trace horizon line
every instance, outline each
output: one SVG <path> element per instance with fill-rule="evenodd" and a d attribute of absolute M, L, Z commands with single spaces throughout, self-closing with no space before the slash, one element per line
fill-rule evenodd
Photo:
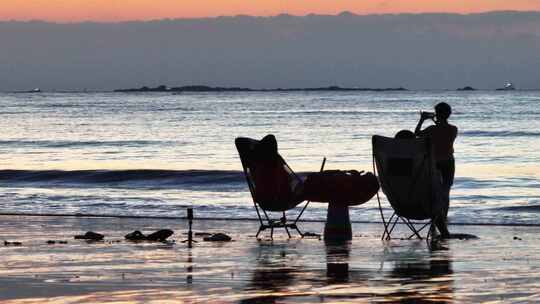
<path fill-rule="evenodd" d="M 155 91 L 150 90 L 146 91 L 135 89 L 69 89 L 46 89 L 35 92 L 28 90 L 0 90 L 0 94 L 40 94 L 55 93 L 60 94 L 83 93 L 108 93 L 131 94 L 135 94 L 176 93 L 260 93 L 283 92 L 285 93 L 306 92 L 317 92 L 324 91 L 328 92 L 339 91 L 380 93 L 395 92 L 422 92 L 420 91 L 457 92 L 469 93 L 474 92 L 513 92 L 536 91 L 540 91 L 540 88 L 517 88 L 513 90 L 500 90 L 500 88 L 478 88 L 476 87 L 472 90 L 462 90 L 463 87 L 453 88 L 407 88 L 403 87 L 391 88 L 356 88 L 342 87 L 341 90 L 337 89 L 325 89 L 323 85 L 322 87 L 290 88 L 241 88 L 246 90 L 230 90 L 214 91 L 210 90 L 204 91 L 175 91 L 171 90 Z M 225 87 L 215 86 L 218 88 L 224 88 L 226 89 L 238 87 Z"/>
<path fill-rule="evenodd" d="M 80 24 L 113 24 L 136 23 L 146 23 L 170 21 L 209 20 L 216 19 L 239 18 L 266 18 L 289 17 L 305 18 L 306 17 L 330 17 L 349 16 L 356 17 L 379 16 L 397 16 L 404 15 L 409 16 L 432 15 L 452 15 L 461 16 L 484 15 L 507 13 L 516 13 L 520 14 L 529 13 L 540 13 L 540 9 L 538 10 L 489 10 L 485 11 L 462 13 L 464 12 L 440 12 L 436 11 L 430 12 L 411 12 L 389 13 L 367 13 L 365 14 L 357 13 L 345 10 L 335 14 L 326 14 L 310 13 L 302 15 L 291 14 L 289 13 L 282 13 L 271 15 L 251 15 L 245 14 L 190 17 L 160 18 L 140 19 L 113 21 L 82 20 L 78 21 L 60 21 L 40 19 L 30 19 L 26 20 L 22 19 L 0 19 L 0 23 L 42 23 L 63 25 Z"/>

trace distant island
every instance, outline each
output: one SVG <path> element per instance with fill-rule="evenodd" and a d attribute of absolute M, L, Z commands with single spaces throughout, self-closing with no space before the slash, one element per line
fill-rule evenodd
<path fill-rule="evenodd" d="M 458 88 L 457 91 L 475 91 L 476 89 L 470 86 L 466 86 L 462 88 Z"/>
<path fill-rule="evenodd" d="M 114 90 L 114 92 L 178 92 L 176 93 L 185 92 L 282 92 L 305 91 L 372 91 L 376 92 L 389 91 L 407 91 L 407 89 L 402 87 L 394 88 L 357 88 L 333 86 L 308 88 L 285 88 L 263 89 L 258 89 L 239 87 L 214 87 L 202 85 L 195 85 L 175 87 L 168 87 L 164 85 L 162 85 L 155 87 L 150 87 L 144 86 L 140 88 L 118 89 Z"/>
<path fill-rule="evenodd" d="M 14 93 L 40 93 L 42 92 L 41 89 L 37 88 L 35 88 L 31 90 L 17 91 L 12 92 Z"/>

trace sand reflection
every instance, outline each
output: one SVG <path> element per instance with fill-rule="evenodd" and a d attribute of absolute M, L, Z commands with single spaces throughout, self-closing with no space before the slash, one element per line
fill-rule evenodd
<path fill-rule="evenodd" d="M 23 246 L 0 246 L 0 303 L 98 303 L 102 302 L 257 303 L 328 303 L 335 302 L 420 303 L 435 302 L 439 303 L 516 302 L 539 302 L 539 289 L 538 228 L 524 227 L 466 227 L 468 232 L 483 236 L 476 240 L 451 240 L 443 246 L 448 250 L 430 251 L 425 242 L 400 240 L 380 242 L 380 225 L 361 224 L 362 234 L 355 237 L 352 242 L 338 243 L 326 243 L 317 239 L 289 239 L 280 234 L 274 241 L 259 242 L 252 236 L 258 227 L 256 222 L 234 222 L 230 224 L 219 221 L 198 222 L 197 228 L 208 230 L 216 226 L 229 232 L 235 241 L 221 244 L 201 241 L 190 249 L 182 241 L 186 236 L 178 232 L 175 244 L 134 243 L 117 240 L 127 231 L 140 227 L 147 231 L 154 230 L 160 222 L 125 219 L 115 221 L 97 218 L 59 221 L 55 218 L 5 218 L 0 223 L 0 228 L 8 238 L 23 242 Z M 101 227 L 105 234 L 111 237 L 109 242 L 89 243 L 70 240 L 68 244 L 46 245 L 46 239 L 62 239 L 79 231 Z M 170 222 L 168 226 L 180 232 L 185 228 L 185 222 Z M 323 225 L 305 223 L 306 229 L 321 231 Z"/>
<path fill-rule="evenodd" d="M 275 303 L 281 299 L 290 295 L 290 290 L 295 284 L 295 274 L 301 272 L 301 267 L 294 266 L 295 258 L 295 250 L 285 244 L 272 244 L 272 242 L 266 243 L 262 242 L 254 250 L 257 256 L 256 263 L 251 279 L 245 289 L 251 296 L 240 301 L 240 303 Z"/>
<path fill-rule="evenodd" d="M 438 251 L 420 250 L 414 246 L 409 248 L 399 248 L 386 247 L 384 252 L 385 262 L 391 265 L 390 270 L 386 272 L 387 283 L 395 289 L 385 296 L 387 302 L 401 302 L 407 303 L 426 302 L 449 303 L 453 302 L 454 284 L 452 264 L 452 260 L 449 251 Z"/>

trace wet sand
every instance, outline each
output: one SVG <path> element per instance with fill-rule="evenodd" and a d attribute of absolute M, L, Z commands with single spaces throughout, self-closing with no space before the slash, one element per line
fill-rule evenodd
<path fill-rule="evenodd" d="M 0 216 L 0 241 L 20 241 L 22 246 L 0 246 L 0 303 L 87 303 L 110 302 L 252 303 L 415 302 L 471 303 L 486 302 L 540 302 L 540 241 L 540 227 L 498 226 L 450 226 L 452 232 L 475 234 L 481 238 L 473 240 L 451 240 L 444 242 L 442 250 L 430 250 L 424 240 L 403 240 L 381 241 L 382 224 L 353 224 L 354 240 L 347 244 L 328 244 L 315 238 L 286 238 L 285 232 L 278 230 L 273 241 L 267 240 L 257 241 L 254 236 L 259 223 L 252 221 L 194 220 L 194 232 L 224 232 L 235 240 L 227 243 L 205 242 L 199 237 L 191 250 L 182 240 L 186 239 L 187 222 L 183 220 L 110 218 Z M 174 229 L 175 233 L 170 239 L 175 243 L 134 243 L 124 241 L 123 236 L 136 229 L 148 233 L 162 228 Z M 104 234 L 105 242 L 74 241 L 73 236 L 90 230 Z M 301 229 L 321 234 L 323 223 L 301 223 Z M 46 244 L 46 240 L 68 240 L 67 244 Z"/>

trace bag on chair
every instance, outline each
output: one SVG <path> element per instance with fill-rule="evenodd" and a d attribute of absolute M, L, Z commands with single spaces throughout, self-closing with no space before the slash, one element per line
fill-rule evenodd
<path fill-rule="evenodd" d="M 379 189 L 379 184 L 377 178 L 370 172 L 366 173 L 353 170 L 344 171 L 340 170 L 330 170 L 322 172 L 310 174 L 304 182 L 304 198 L 311 201 L 337 203 L 351 206 L 363 204 L 372 198 L 376 194 Z"/>

